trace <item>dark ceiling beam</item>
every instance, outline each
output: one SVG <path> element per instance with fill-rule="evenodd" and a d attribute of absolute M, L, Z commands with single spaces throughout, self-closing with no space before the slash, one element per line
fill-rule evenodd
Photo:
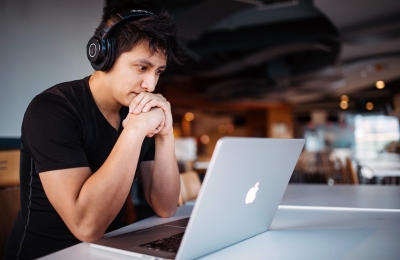
<path fill-rule="evenodd" d="M 201 3 L 189 9 L 182 15 L 177 19 L 177 25 L 180 36 L 183 41 L 191 41 L 195 40 L 208 30 L 211 26 L 215 24 L 219 21 L 239 11 L 252 7 L 253 6 L 247 3 L 238 2 L 230 0 L 209 0 Z"/>
<path fill-rule="evenodd" d="M 264 77 L 273 76 L 278 70 L 272 68 L 284 63 L 286 75 L 305 73 L 334 63 L 338 57 L 341 47 L 338 33 L 333 26 L 322 17 L 298 21 L 265 25 L 239 29 L 232 31 L 227 30 L 209 32 L 197 40 L 189 44 L 189 48 L 197 55 L 198 59 L 190 59 L 185 62 L 185 66 L 170 72 L 176 75 L 189 75 L 197 79 L 202 77 L 206 78 L 225 77 L 233 77 L 232 73 L 243 72 L 245 76 L 256 76 L 253 72 L 258 71 L 257 77 Z M 279 64 L 273 59 L 280 59 Z M 250 74 L 243 70 L 250 69 Z"/>
<path fill-rule="evenodd" d="M 260 51 L 247 56 L 242 59 L 234 60 L 235 61 L 228 62 L 215 69 L 213 69 L 207 72 L 194 73 L 195 76 L 206 77 L 210 77 L 225 76 L 229 74 L 235 73 L 249 67 L 254 67 L 259 66 L 269 61 L 279 57 L 298 52 L 313 51 L 332 52 L 332 50 L 329 46 L 317 43 L 300 43 L 296 44 L 283 46 L 278 46 L 274 48 L 266 49 Z"/>
<path fill-rule="evenodd" d="M 400 36 L 400 13 L 396 13 L 388 16 L 381 17 L 362 23 L 343 28 L 341 29 L 342 39 L 345 43 L 360 44 L 368 44 L 375 43 L 387 40 L 398 39 Z"/>
<path fill-rule="evenodd" d="M 376 59 L 395 58 L 400 58 L 400 51 L 395 51 L 397 52 L 390 52 L 377 54 L 371 55 L 363 55 L 365 56 L 349 59 L 339 61 L 341 66 L 351 65 L 357 63 L 366 62 L 371 60 L 372 61 L 376 60 Z"/>
<path fill-rule="evenodd" d="M 322 39 L 329 39 L 333 41 L 340 42 L 339 34 L 333 26 L 323 18 L 319 17 L 317 18 L 300 20 L 275 24 L 258 25 L 246 28 L 242 28 L 234 30 L 228 30 L 212 31 L 208 32 L 195 41 L 188 43 L 188 47 L 199 55 L 204 56 L 223 51 L 225 52 L 237 50 L 250 50 L 260 48 L 274 47 L 278 45 L 302 42 L 310 42 Z"/>

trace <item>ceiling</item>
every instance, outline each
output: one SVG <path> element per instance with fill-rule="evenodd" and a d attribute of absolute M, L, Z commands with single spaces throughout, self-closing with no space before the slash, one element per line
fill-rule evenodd
<path fill-rule="evenodd" d="M 392 97 L 400 90 L 400 0 L 201 0 L 164 0 L 162 1 L 145 1 L 152 3 L 154 7 L 167 9 L 174 17 L 177 22 L 181 40 L 185 47 L 188 58 L 183 66 L 170 67 L 159 82 L 159 90 L 175 105 L 185 107 L 198 106 L 209 109 L 265 107 L 282 104 L 289 104 L 293 106 L 296 113 L 307 112 L 314 109 L 339 110 L 340 95 L 347 94 L 350 98 L 348 111 L 358 111 L 363 110 L 367 101 L 375 102 L 374 112 L 393 109 Z M 374 87 L 376 80 L 383 80 L 387 83 L 385 89 L 379 90 Z"/>

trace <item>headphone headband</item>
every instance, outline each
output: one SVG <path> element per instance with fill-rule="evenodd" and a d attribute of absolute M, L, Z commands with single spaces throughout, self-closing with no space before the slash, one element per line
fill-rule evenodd
<path fill-rule="evenodd" d="M 109 34 L 113 28 L 119 24 L 124 21 L 126 21 L 132 18 L 138 19 L 149 16 L 154 15 L 154 14 L 148 11 L 142 10 L 128 10 L 113 14 L 112 14 L 108 20 L 100 25 L 101 31 L 97 34 L 103 38 L 101 39 L 106 39 Z"/>
<path fill-rule="evenodd" d="M 107 70 L 112 67 L 113 59 L 113 46 L 107 38 L 112 30 L 118 25 L 128 20 L 133 20 L 154 15 L 153 13 L 145 10 L 125 10 L 111 15 L 109 19 L 101 24 L 93 37 L 89 41 L 87 45 L 87 51 L 86 49 L 87 56 L 92 66 L 96 70 Z"/>

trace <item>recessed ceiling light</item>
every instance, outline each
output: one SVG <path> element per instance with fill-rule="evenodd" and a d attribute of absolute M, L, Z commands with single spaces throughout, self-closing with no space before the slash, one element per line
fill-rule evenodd
<path fill-rule="evenodd" d="M 349 101 L 349 97 L 346 95 L 342 95 L 340 99 L 341 99 L 341 101 L 349 102 L 347 101 Z"/>
<path fill-rule="evenodd" d="M 346 101 L 341 101 L 340 104 L 341 109 L 345 110 L 346 109 L 348 108 L 348 102 Z"/>
<path fill-rule="evenodd" d="M 383 81 L 377 81 L 375 85 L 376 85 L 376 88 L 381 89 L 383 89 L 385 86 L 385 82 Z"/>
<path fill-rule="evenodd" d="M 187 112 L 184 116 L 184 118 L 185 120 L 190 122 L 191 121 L 194 119 L 194 114 L 191 112 Z"/>
<path fill-rule="evenodd" d="M 374 108 L 374 104 L 371 102 L 367 102 L 366 105 L 366 109 L 368 110 L 372 110 Z"/>

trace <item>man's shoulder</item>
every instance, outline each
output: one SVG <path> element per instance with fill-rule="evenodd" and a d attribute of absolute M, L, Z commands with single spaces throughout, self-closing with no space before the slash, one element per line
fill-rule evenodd
<path fill-rule="evenodd" d="M 76 80 L 60 83 L 49 88 L 45 90 L 41 93 L 39 95 L 53 94 L 55 95 L 62 96 L 66 97 L 70 95 L 75 95 L 75 96 L 84 94 L 86 92 L 87 88 L 88 81 L 88 77 L 78 80 Z"/>
<path fill-rule="evenodd" d="M 58 109 L 62 107 L 66 108 L 79 107 L 83 103 L 85 103 L 91 96 L 90 90 L 88 89 L 87 82 L 87 78 L 66 82 L 64 82 L 56 85 L 45 90 L 39 94 L 34 97 L 30 103 L 27 108 L 27 112 L 32 111 L 38 111 Z"/>
<path fill-rule="evenodd" d="M 31 103 L 51 102 L 51 101 L 71 103 L 82 102 L 88 98 L 90 98 L 91 94 L 88 85 L 88 77 L 82 79 L 60 83 L 49 88 L 43 91 L 34 97 Z"/>

